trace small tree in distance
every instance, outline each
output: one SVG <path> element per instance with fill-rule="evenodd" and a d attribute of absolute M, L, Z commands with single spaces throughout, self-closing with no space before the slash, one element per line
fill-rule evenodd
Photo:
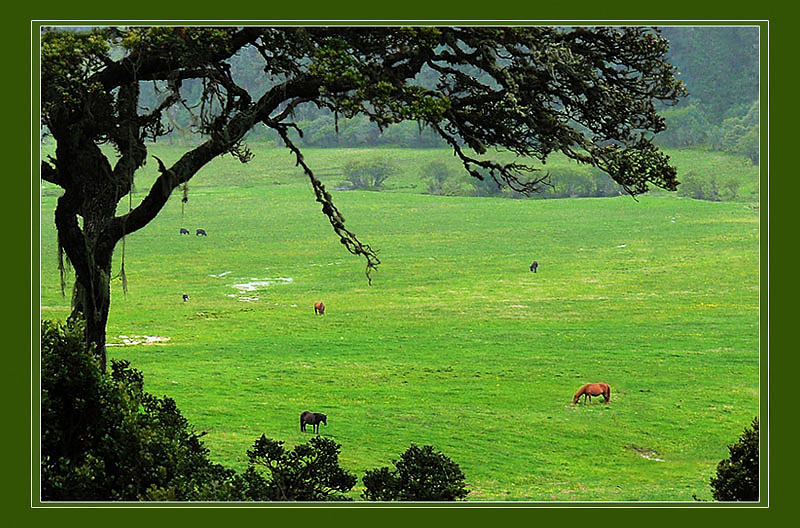
<path fill-rule="evenodd" d="M 361 496 L 366 500 L 381 501 L 451 501 L 465 498 L 469 492 L 465 485 L 465 477 L 458 464 L 442 453 L 427 445 L 421 448 L 413 444 L 394 463 L 396 470 L 391 470 L 387 467 L 367 471 L 362 479 L 365 489 Z"/>
<path fill-rule="evenodd" d="M 390 161 L 384 158 L 369 160 L 353 160 L 349 161 L 344 165 L 343 170 L 345 178 L 345 182 L 349 184 L 352 189 L 365 190 L 380 190 L 383 186 L 385 182 L 391 175 L 396 174 L 398 170 L 396 166 L 392 165 Z"/>
<path fill-rule="evenodd" d="M 426 192 L 432 195 L 443 195 L 448 194 L 448 181 L 453 179 L 453 171 L 447 163 L 437 160 L 427 164 L 424 169 L 425 179 L 427 183 Z"/>
<path fill-rule="evenodd" d="M 730 457 L 719 462 L 716 475 L 710 479 L 713 498 L 718 501 L 758 501 L 759 497 L 759 422 L 757 416 L 752 423 L 752 430 L 746 427 L 738 442 L 728 446 Z"/>

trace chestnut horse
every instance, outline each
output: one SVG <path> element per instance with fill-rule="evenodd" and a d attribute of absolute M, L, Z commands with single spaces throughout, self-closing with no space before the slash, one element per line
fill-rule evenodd
<path fill-rule="evenodd" d="M 575 395 L 572 403 L 577 404 L 581 396 L 584 396 L 584 402 L 585 404 L 587 397 L 591 403 L 592 396 L 598 396 L 603 395 L 605 402 L 609 402 L 611 393 L 609 385 L 605 383 L 589 383 L 581 387 Z"/>
<path fill-rule="evenodd" d="M 327 415 L 320 413 L 314 413 L 307 411 L 303 411 L 300 416 L 300 429 L 302 433 L 306 430 L 306 425 L 308 424 L 312 425 L 312 431 L 319 434 L 319 423 L 321 422 L 327 426 Z"/>
<path fill-rule="evenodd" d="M 316 302 L 314 306 L 315 314 L 322 315 L 324 315 L 325 307 L 324 303 L 322 302 Z"/>

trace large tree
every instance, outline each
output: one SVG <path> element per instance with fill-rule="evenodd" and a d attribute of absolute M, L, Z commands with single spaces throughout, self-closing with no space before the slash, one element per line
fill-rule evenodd
<path fill-rule="evenodd" d="M 668 44 L 655 29 L 635 27 L 279 27 L 114 27 L 84 31 L 44 28 L 41 37 L 41 85 L 42 125 L 56 142 L 55 155 L 41 163 L 41 178 L 63 188 L 55 213 L 59 247 L 75 271 L 74 309 L 86 319 L 86 337 L 105 365 L 105 331 L 109 308 L 112 255 L 119 241 L 154 220 L 176 188 L 190 180 L 207 162 L 228 152 L 245 162 L 252 154 L 242 140 L 259 123 L 277 132 L 311 181 L 318 202 L 348 252 L 365 257 L 368 275 L 380 263 L 374 251 L 345 227 L 342 216 L 292 140 L 300 130 L 291 120 L 295 109 L 308 104 L 332 110 L 337 117 L 367 116 L 381 128 L 403 121 L 416 121 L 442 136 L 470 174 L 525 193 L 536 192 L 547 178 L 525 163 L 526 157 L 544 161 L 553 151 L 600 168 L 632 194 L 645 192 L 650 185 L 675 190 L 676 171 L 652 144 L 652 136 L 665 128 L 654 102 L 675 103 L 684 91 L 666 57 Z M 144 199 L 125 214 L 117 215 L 117 204 L 132 191 L 135 173 L 146 163 L 149 143 L 167 134 L 176 108 L 192 110 L 200 142 L 169 167 L 156 157 L 160 174 Z M 485 155 L 491 147 L 517 154 L 516 162 L 502 164 Z M 245 76 L 235 74 L 231 65 L 246 56 L 258 59 Z M 159 95 L 157 103 L 144 107 L 142 94 L 149 82 Z M 102 145 L 112 145 L 114 153 L 109 157 Z"/>

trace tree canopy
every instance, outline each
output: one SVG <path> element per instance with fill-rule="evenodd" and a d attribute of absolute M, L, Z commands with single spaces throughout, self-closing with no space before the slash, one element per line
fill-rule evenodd
<path fill-rule="evenodd" d="M 759 419 L 755 416 L 750 428 L 746 427 L 737 442 L 728 446 L 730 456 L 720 461 L 717 466 L 716 475 L 711 477 L 710 482 L 714 499 L 718 501 L 759 501 Z"/>
<path fill-rule="evenodd" d="M 114 248 L 124 236 L 144 227 L 158 215 L 175 188 L 187 182 L 214 157 L 229 153 L 245 163 L 254 155 L 242 141 L 252 128 L 260 124 L 277 133 L 310 180 L 317 200 L 345 249 L 366 259 L 367 276 L 380 263 L 375 251 L 345 227 L 344 218 L 292 139 L 291 130 L 303 135 L 293 116 L 304 104 L 328 109 L 341 117 L 365 116 L 379 127 L 412 120 L 436 133 L 450 146 L 469 174 L 524 193 L 536 192 L 548 177 L 524 162 L 527 157 L 543 161 L 557 151 L 576 161 L 600 168 L 631 194 L 645 193 L 650 185 L 674 190 L 678 182 L 667 157 L 653 145 L 653 135 L 666 128 L 655 104 L 674 104 L 685 92 L 667 58 L 668 42 L 653 28 L 633 27 L 163 27 L 107 27 L 83 31 L 45 28 L 41 40 L 42 124 L 56 142 L 55 155 L 41 164 L 41 178 L 64 189 L 54 213 L 60 247 L 75 271 L 74 311 L 85 316 L 87 341 L 93 343 L 105 369 L 105 327 L 109 310 L 111 263 Z M 181 106 L 193 113 L 193 131 L 201 141 L 170 166 L 155 158 L 160 174 L 143 200 L 125 214 L 117 215 L 117 204 L 132 191 L 135 174 L 148 160 L 148 145 L 170 131 L 170 112 Z M 232 66 L 245 53 L 258 58 L 260 66 L 235 75 Z M 488 155 L 490 149 L 502 149 L 518 156 L 514 162 L 500 163 Z M 143 105 L 142 90 L 149 85 L 158 95 L 157 104 Z M 266 79 L 266 89 L 252 89 L 254 77 Z M 112 146 L 116 156 L 106 157 L 102 145 Z"/>

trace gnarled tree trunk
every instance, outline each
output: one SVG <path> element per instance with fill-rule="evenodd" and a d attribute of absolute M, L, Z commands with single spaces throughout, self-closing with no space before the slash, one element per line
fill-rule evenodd
<path fill-rule="evenodd" d="M 106 364 L 106 326 L 110 304 L 110 287 L 113 252 L 118 239 L 109 229 L 115 214 L 118 198 L 126 194 L 130 187 L 129 183 L 115 179 L 108 161 L 96 145 L 77 142 L 75 147 L 58 145 L 58 173 L 62 182 L 67 183 L 64 194 L 59 198 L 55 213 L 55 223 L 57 228 L 59 245 L 66 254 L 75 271 L 76 281 L 73 299 L 73 315 L 80 314 L 86 322 L 86 344 L 93 345 L 104 372 Z M 78 218 L 82 217 L 82 227 Z"/>

